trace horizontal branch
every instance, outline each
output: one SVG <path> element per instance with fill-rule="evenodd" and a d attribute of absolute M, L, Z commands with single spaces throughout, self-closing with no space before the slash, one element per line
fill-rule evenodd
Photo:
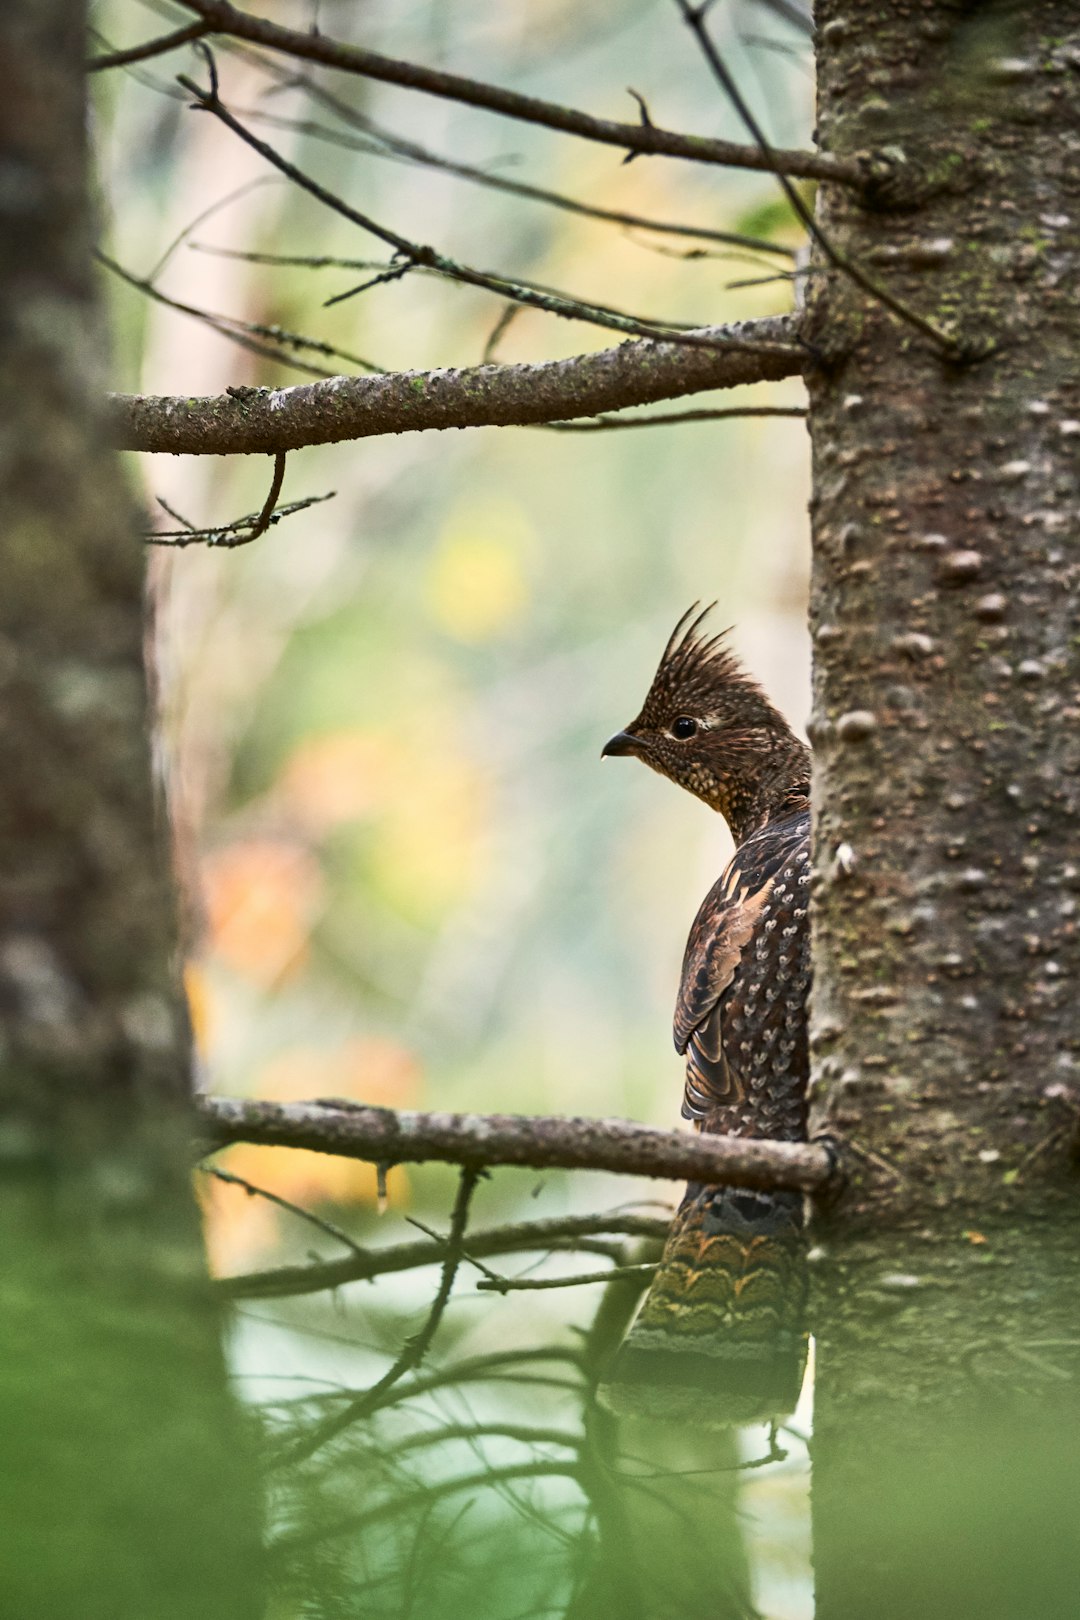
<path fill-rule="evenodd" d="M 800 375 L 808 361 L 794 319 L 785 315 L 685 334 L 710 341 L 714 346 L 691 347 L 686 341 L 637 340 L 593 353 L 534 364 L 496 364 L 418 372 L 388 372 L 369 377 L 343 376 L 281 389 L 237 388 L 223 395 L 199 398 L 143 395 L 111 396 L 112 439 L 120 449 L 177 454 L 267 454 L 385 434 L 436 429 L 535 424 L 576 418 L 701 392 Z"/>
<path fill-rule="evenodd" d="M 230 1299 L 291 1297 L 326 1290 L 443 1262 L 446 1241 L 436 1238 L 397 1244 L 369 1250 L 355 1248 L 353 1253 L 339 1259 L 294 1266 L 285 1266 L 220 1279 L 215 1287 Z M 580 1247 L 589 1250 L 589 1238 L 601 1236 L 664 1237 L 669 1223 L 665 1218 L 617 1211 L 609 1214 L 560 1216 L 512 1223 L 469 1233 L 464 1258 L 472 1262 L 500 1255 Z"/>
<path fill-rule="evenodd" d="M 622 1120 L 401 1111 L 339 1102 L 287 1104 L 205 1096 L 197 1104 L 202 1140 L 216 1148 L 238 1141 L 305 1149 L 390 1165 L 408 1162 L 441 1161 L 475 1169 L 501 1165 L 540 1168 L 573 1168 L 669 1179 L 688 1179 L 756 1188 L 789 1188 L 811 1191 L 822 1187 L 832 1174 L 830 1157 L 823 1147 L 809 1144 L 664 1131 Z"/>
<path fill-rule="evenodd" d="M 234 37 L 287 55 L 365 77 L 394 84 L 618 148 L 624 152 L 673 157 L 712 164 L 769 172 L 779 164 L 792 176 L 862 186 L 864 171 L 859 159 L 841 159 L 824 153 L 773 149 L 770 160 L 754 147 L 666 130 L 644 119 L 635 124 L 594 117 L 578 110 L 458 75 L 399 60 L 313 32 L 296 31 L 240 10 L 225 0 L 180 0 L 183 5 L 202 19 L 213 32 Z"/>

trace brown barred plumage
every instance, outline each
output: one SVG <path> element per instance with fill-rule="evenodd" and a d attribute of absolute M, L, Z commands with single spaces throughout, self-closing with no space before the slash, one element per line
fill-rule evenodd
<path fill-rule="evenodd" d="M 687 1058 L 683 1115 L 704 1131 L 795 1140 L 805 1137 L 808 1064 L 806 1006 L 809 987 L 809 752 L 718 638 L 700 635 L 704 615 L 691 610 L 675 628 L 639 717 L 605 746 L 604 754 L 631 754 L 683 785 L 727 818 L 738 848 L 698 912 L 687 944 L 674 1022 L 675 1048 Z M 756 1421 L 791 1409 L 797 1399 L 805 1358 L 805 1264 L 801 1198 L 794 1193 L 765 1193 L 690 1184 L 673 1223 L 659 1270 L 603 1389 L 609 1404 L 731 1423 Z"/>

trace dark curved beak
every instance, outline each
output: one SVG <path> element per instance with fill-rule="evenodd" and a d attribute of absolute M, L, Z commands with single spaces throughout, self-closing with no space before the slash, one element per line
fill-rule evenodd
<path fill-rule="evenodd" d="M 639 739 L 631 733 L 626 731 L 619 731 L 608 740 L 601 751 L 601 758 L 612 756 L 633 756 L 639 752 Z"/>

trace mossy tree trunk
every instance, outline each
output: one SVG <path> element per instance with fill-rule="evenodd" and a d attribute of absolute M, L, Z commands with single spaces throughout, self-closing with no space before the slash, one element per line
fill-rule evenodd
<path fill-rule="evenodd" d="M 898 148 L 897 181 L 876 212 L 829 191 L 819 217 L 837 246 L 965 346 L 957 364 L 823 263 L 811 290 L 811 334 L 822 360 L 812 381 L 816 806 L 814 1090 L 817 1125 L 834 1131 L 852 1174 L 846 1195 L 818 1220 L 815 1541 L 820 1617 L 1072 1615 L 1080 1568 L 1074 1513 L 1080 1485 L 1080 1189 L 1075 1158 L 1080 1066 L 1078 598 L 1080 555 L 1080 13 L 1071 0 L 861 5 L 818 0 L 819 138 L 830 152 Z"/>
<path fill-rule="evenodd" d="M 256 1501 L 241 1426 L 229 1396 L 191 1186 L 188 1035 L 175 975 L 172 898 L 151 788 L 142 645 L 142 558 L 131 503 L 97 417 L 103 392 L 99 319 L 90 273 L 84 102 L 85 14 L 76 0 L 7 0 L 0 13 L 0 385 L 6 405 L 0 440 L 3 582 L 0 598 L 0 755 L 3 759 L 0 842 L 0 1432 L 3 1436 L 0 1476 L 0 1608 L 11 1617 L 166 1620 L 259 1614 Z"/>

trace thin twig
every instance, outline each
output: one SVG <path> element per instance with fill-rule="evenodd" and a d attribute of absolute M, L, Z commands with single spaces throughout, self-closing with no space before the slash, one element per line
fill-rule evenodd
<path fill-rule="evenodd" d="M 171 239 L 152 268 L 142 280 L 144 285 L 155 286 L 168 263 L 176 251 L 199 225 L 242 197 L 264 186 L 281 184 L 280 179 L 277 175 L 261 175 L 232 189 L 225 195 L 203 209 Z"/>
<path fill-rule="evenodd" d="M 203 20 L 179 28 L 168 34 L 125 49 L 117 49 L 90 59 L 87 64 L 87 73 L 93 73 L 142 61 L 164 54 L 190 42 L 200 39 L 212 30 L 212 25 Z"/>
<path fill-rule="evenodd" d="M 193 538 L 198 538 L 202 532 L 195 523 L 182 514 L 163 497 L 159 495 L 155 497 L 159 506 L 175 521 L 181 525 L 181 531 L 167 531 L 167 537 L 180 537 L 189 535 Z M 152 533 L 148 538 L 152 541 L 155 537 Z"/>
<path fill-rule="evenodd" d="M 250 514 L 217 527 L 199 528 L 168 505 L 161 496 L 157 496 L 158 504 L 183 527 L 178 530 L 161 530 L 148 532 L 144 537 L 147 543 L 182 550 L 193 544 L 203 544 L 212 549 L 234 549 L 245 545 L 257 537 L 256 530 L 266 511 L 266 506 L 260 514 Z M 335 497 L 334 491 L 313 495 L 271 509 L 261 533 L 285 519 Z"/>
<path fill-rule="evenodd" d="M 698 422 L 738 418 L 771 417 L 805 418 L 807 414 L 806 407 L 732 407 L 730 408 L 702 409 L 679 412 L 656 413 L 646 416 L 625 418 L 603 415 L 591 420 L 576 422 L 553 422 L 534 425 L 547 431 L 575 433 L 633 429 L 690 422 Z"/>
<path fill-rule="evenodd" d="M 655 1262 L 615 1266 L 603 1271 L 570 1275 L 553 1278 L 510 1278 L 495 1276 L 483 1279 L 475 1284 L 477 1290 L 505 1294 L 516 1291 L 537 1291 L 595 1284 L 606 1284 L 611 1281 L 626 1278 L 637 1278 L 655 1275 L 657 1268 Z"/>
<path fill-rule="evenodd" d="M 332 378 L 338 374 L 299 359 L 255 340 L 263 336 L 284 347 L 307 350 L 347 362 L 368 373 L 382 373 L 382 368 L 372 362 L 343 350 L 323 340 L 312 339 L 277 326 L 251 322 L 210 312 L 175 299 L 164 293 L 149 281 L 126 269 L 103 252 L 97 250 L 95 257 L 107 269 L 157 303 L 199 320 L 239 346 L 262 357 L 319 378 Z"/>
<path fill-rule="evenodd" d="M 462 1256 L 462 1243 L 467 1225 L 470 1203 L 481 1173 L 472 1167 L 461 1171 L 446 1244 L 446 1251 L 438 1289 L 420 1331 L 407 1339 L 400 1354 L 386 1373 L 342 1412 L 328 1418 L 297 1443 L 285 1461 L 296 1462 L 307 1458 L 352 1423 L 361 1421 L 381 1405 L 387 1392 L 405 1376 L 420 1365 L 433 1340 L 449 1300 Z"/>
<path fill-rule="evenodd" d="M 423 1503 L 438 1501 L 449 1495 L 478 1490 L 501 1481 L 558 1477 L 579 1480 L 579 1471 L 575 1462 L 542 1460 L 481 1470 L 472 1475 L 437 1482 L 391 1498 L 374 1507 L 333 1522 L 319 1522 L 312 1528 L 280 1535 L 269 1543 L 267 1552 L 271 1560 L 294 1557 L 296 1553 L 329 1539 L 350 1533 L 356 1533 Z"/>
<path fill-rule="evenodd" d="M 282 267 L 295 267 L 318 271 L 330 268 L 379 272 L 362 283 L 324 300 L 323 307 L 328 308 L 361 294 L 376 286 L 397 280 L 414 271 L 442 276 L 450 272 L 412 261 L 396 262 L 323 255 L 284 254 L 227 248 L 207 243 L 192 243 L 192 250 L 238 261 Z M 627 324 L 636 330 L 641 327 L 651 336 L 654 332 L 674 342 L 683 341 L 682 334 L 688 333 L 694 346 L 710 346 L 701 342 L 701 328 L 686 322 L 656 323 L 601 304 L 589 303 L 578 306 L 587 313 L 579 317 L 594 324 L 611 325 L 608 320 L 594 317 L 614 317 L 619 331 Z M 504 308 L 484 349 L 485 364 L 490 358 L 493 345 L 530 300 L 514 297 Z M 519 291 L 545 295 L 544 309 L 553 301 L 578 304 L 559 289 L 525 278 L 518 278 L 512 283 L 504 283 Z M 783 272 L 775 276 L 759 278 L 762 282 L 789 278 L 789 273 Z M 562 307 L 549 312 L 566 314 Z M 500 279 L 499 293 L 505 286 Z"/>
<path fill-rule="evenodd" d="M 502 338 L 521 311 L 522 306 L 513 302 L 508 302 L 504 307 L 489 335 L 482 352 L 482 364 L 489 364 L 495 361 L 497 349 Z"/>
<path fill-rule="evenodd" d="M 449 1386 L 495 1379 L 511 1382 L 539 1383 L 540 1379 L 528 1373 L 518 1373 L 515 1369 L 538 1363 L 553 1363 L 570 1366 L 578 1373 L 582 1372 L 583 1360 L 580 1350 L 566 1346 L 545 1346 L 529 1349 L 492 1352 L 468 1358 L 419 1375 L 406 1384 L 399 1384 L 376 1404 L 376 1410 L 408 1401 Z M 326 1401 L 344 1398 L 355 1399 L 355 1391 L 337 1388 L 312 1396 L 303 1396 L 274 1403 L 277 1409 L 305 1407 L 313 1401 Z M 582 1385 L 564 1380 L 553 1386 L 572 1389 L 580 1393 Z M 240 1312 L 249 1320 L 263 1323 L 272 1319 Z M 339 1338 L 336 1342 L 353 1343 Z"/>
<path fill-rule="evenodd" d="M 303 268 L 311 270 L 340 269 L 359 271 L 383 271 L 394 268 L 387 260 L 367 259 L 328 255 L 288 254 L 228 247 L 206 242 L 191 242 L 191 251 L 229 260 L 278 268 Z M 270 175 L 269 180 L 276 181 L 278 177 Z"/>
<path fill-rule="evenodd" d="M 393 1449 L 396 1456 L 412 1450 L 423 1449 L 456 1440 L 473 1441 L 496 1436 L 529 1445 L 555 1445 L 574 1451 L 580 1450 L 581 1436 L 564 1430 L 497 1421 L 481 1423 L 448 1423 L 434 1431 L 423 1431 L 412 1435 L 394 1436 Z M 368 1452 L 360 1453 L 361 1465 L 364 1458 L 373 1455 L 385 1458 L 386 1448 L 380 1443 L 374 1443 Z"/>
<path fill-rule="evenodd" d="M 683 330 L 668 322 L 640 319 L 551 290 L 543 290 L 496 273 L 479 271 L 377 222 L 324 187 L 247 128 L 221 102 L 214 89 L 204 90 L 183 74 L 176 81 L 195 98 L 196 106 L 211 114 L 295 184 L 346 220 L 388 244 L 412 265 L 427 269 L 461 284 L 473 286 L 553 315 L 612 329 L 628 335 L 657 338 L 694 347 L 715 347 L 718 341 L 697 330 Z M 719 346 L 728 347 L 727 340 L 720 339 Z"/>
<path fill-rule="evenodd" d="M 432 1241 L 390 1245 L 379 1249 L 359 1250 L 355 1258 L 284 1267 L 219 1279 L 214 1286 L 230 1299 L 290 1297 L 343 1287 L 349 1284 L 438 1263 L 446 1257 L 446 1239 L 433 1236 Z M 503 1254 L 577 1249 L 598 1252 L 591 1240 L 594 1235 L 629 1236 L 664 1238 L 669 1222 L 661 1217 L 612 1212 L 607 1214 L 554 1217 L 506 1224 L 473 1233 L 461 1260 L 480 1269 L 482 1258 Z M 413 1216 L 409 1222 L 427 1231 Z"/>
<path fill-rule="evenodd" d="M 779 1443 L 777 1438 L 778 1426 L 774 1421 L 770 1426 L 767 1452 L 761 1456 L 734 1464 L 703 1468 L 664 1470 L 651 1470 L 641 1473 L 613 1468 L 609 1471 L 610 1477 L 629 1484 L 673 1478 L 682 1479 L 700 1476 L 710 1476 L 758 1470 L 773 1463 L 786 1461 L 789 1454 Z"/>
<path fill-rule="evenodd" d="M 938 349 L 954 358 L 960 357 L 961 349 L 957 340 L 899 299 L 834 246 L 793 184 L 712 39 L 705 20 L 709 1 L 695 5 L 688 0 L 674 0 L 677 8 L 694 35 L 711 70 L 758 146 L 797 215 L 830 263 L 900 319 L 930 339 Z"/>
<path fill-rule="evenodd" d="M 284 480 L 287 456 L 287 452 L 278 452 L 274 459 L 274 468 L 270 488 L 263 506 L 252 529 L 241 543 L 249 543 L 264 534 L 270 526 Z"/>
<path fill-rule="evenodd" d="M 370 138 L 361 140 L 310 121 L 287 119 L 255 109 L 246 114 L 251 120 L 294 131 L 334 144 L 374 155 L 436 169 L 472 183 L 581 216 L 627 228 L 710 241 L 793 258 L 794 250 L 763 238 L 683 223 L 658 220 L 630 212 L 603 208 L 485 169 L 455 161 L 390 131 L 310 80 L 302 78 L 290 81 L 349 124 L 363 131 Z"/>
<path fill-rule="evenodd" d="M 447 1240 L 425 1223 L 415 1216 L 405 1216 L 407 1223 L 423 1233 L 437 1245 L 441 1256 L 446 1252 Z M 471 1243 L 469 1250 L 461 1249 L 461 1261 L 479 1270 L 484 1277 L 493 1278 L 498 1275 L 473 1255 Z"/>
<path fill-rule="evenodd" d="M 294 1215 L 322 1231 L 351 1250 L 354 1255 L 363 1255 L 365 1251 L 345 1232 L 332 1222 L 266 1188 L 261 1187 L 234 1173 L 213 1165 L 201 1165 L 200 1169 L 206 1174 L 226 1184 L 240 1187 L 250 1196 L 257 1196 Z"/>
<path fill-rule="evenodd" d="M 861 162 L 813 152 L 777 150 L 769 163 L 755 147 L 669 131 L 651 123 L 632 124 L 600 118 L 476 80 L 392 58 L 312 32 L 299 32 L 238 10 L 226 0 L 181 0 L 182 5 L 198 14 L 215 31 L 294 57 L 445 98 L 639 154 L 661 155 L 761 171 L 782 163 L 786 172 L 801 178 L 828 180 L 860 187 L 865 174 Z"/>

